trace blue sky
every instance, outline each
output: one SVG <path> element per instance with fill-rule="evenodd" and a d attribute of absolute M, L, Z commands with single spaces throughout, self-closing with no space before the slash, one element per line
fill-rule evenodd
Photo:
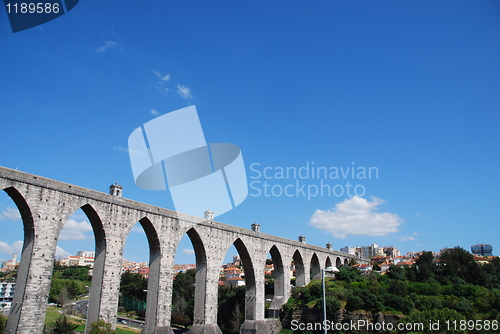
<path fill-rule="evenodd" d="M 147 1 L 82 1 L 70 12 L 44 25 L 12 34 L 5 10 L 0 10 L 0 57 L 1 165 L 107 193 L 109 185 L 118 181 L 124 188 L 124 197 L 167 208 L 173 208 L 168 192 L 142 190 L 134 184 L 127 148 L 128 135 L 136 128 L 158 116 L 191 105 L 196 106 L 207 142 L 237 144 L 241 149 L 250 185 L 248 198 L 236 208 L 216 218 L 223 223 L 249 228 L 254 221 L 260 223 L 262 232 L 296 240 L 303 233 L 309 243 L 322 246 L 331 241 L 335 250 L 347 245 L 392 245 L 404 252 L 459 246 L 469 249 L 477 240 L 493 244 L 494 254 L 498 254 L 500 184 L 498 175 L 500 141 L 500 2 L 491 1 Z M 277 167 L 298 169 L 311 164 L 332 170 L 376 167 L 377 178 L 276 179 Z M 22 227 L 9 196 L 0 195 L 0 259 L 8 259 L 20 246 Z M 277 191 L 291 185 L 319 186 L 321 182 L 347 191 L 347 181 L 364 193 L 360 196 L 313 196 L 255 196 L 265 181 Z M 66 253 L 93 249 L 93 238 L 82 212 L 75 213 L 58 245 Z M 129 235 L 124 256 L 127 260 L 148 261 L 148 250 L 145 236 L 138 227 Z M 179 248 L 176 263 L 194 263 L 186 237 Z M 270 179 L 256 178 L 266 167 Z"/>

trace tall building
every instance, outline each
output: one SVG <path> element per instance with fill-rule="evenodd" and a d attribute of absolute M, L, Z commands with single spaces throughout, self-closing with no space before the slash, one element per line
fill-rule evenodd
<path fill-rule="evenodd" d="M 10 309 L 13 300 L 13 296 L 15 291 L 15 282 L 3 281 L 1 282 L 0 283 L 0 306 L 1 304 L 4 309 Z"/>
<path fill-rule="evenodd" d="M 493 256 L 492 253 L 492 245 L 490 244 L 476 244 L 478 245 L 473 245 L 471 246 L 471 250 L 472 254 L 483 256 Z"/>
<path fill-rule="evenodd" d="M 94 258 L 95 256 L 95 252 L 93 251 L 78 251 L 76 254 L 77 257 L 85 257 Z"/>
<path fill-rule="evenodd" d="M 384 256 L 395 257 L 400 255 L 400 251 L 392 246 L 386 247 L 381 247 L 376 243 L 371 244 L 373 245 L 368 246 L 356 247 L 346 246 L 340 249 L 340 251 L 346 253 L 360 257 L 370 258 L 371 257 L 379 257 Z"/>
<path fill-rule="evenodd" d="M 3 262 L 2 269 L 7 270 L 15 270 L 17 266 L 19 263 L 17 260 L 17 254 L 13 254 L 12 259 L 7 261 Z"/>

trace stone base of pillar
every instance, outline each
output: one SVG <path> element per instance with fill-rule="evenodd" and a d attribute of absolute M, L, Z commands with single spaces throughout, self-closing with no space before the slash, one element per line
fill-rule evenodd
<path fill-rule="evenodd" d="M 274 296 L 274 297 L 269 307 L 266 311 L 266 318 L 280 318 L 280 316 L 282 305 L 286 303 L 283 296 Z"/>
<path fill-rule="evenodd" d="M 277 319 L 266 319 L 264 320 L 245 320 L 240 329 L 240 334 L 276 334 L 280 332 L 282 328 L 281 322 Z"/>
<path fill-rule="evenodd" d="M 222 332 L 217 324 L 193 324 L 193 325 L 189 331 L 188 334 L 222 334 Z"/>

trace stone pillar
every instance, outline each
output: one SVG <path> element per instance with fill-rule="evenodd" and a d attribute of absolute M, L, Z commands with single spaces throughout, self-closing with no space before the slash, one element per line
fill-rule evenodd
<path fill-rule="evenodd" d="M 220 242 L 223 240 L 221 231 L 214 229 L 209 229 L 203 232 L 203 239 L 197 234 L 188 232 L 194 248 L 196 256 L 197 268 L 195 292 L 195 304 L 193 325 L 188 334 L 222 334 L 217 322 L 218 300 L 218 284 L 220 276 L 220 268 L 226 251 L 224 245 Z"/>
<path fill-rule="evenodd" d="M 46 308 L 49 293 L 57 240 L 58 236 L 63 224 L 63 213 L 59 207 L 60 193 L 53 190 L 35 188 L 28 196 L 29 209 L 31 209 L 32 217 L 23 217 L 25 228 L 25 242 L 23 246 L 22 258 L 20 263 L 15 293 L 5 333 L 19 334 L 36 333 L 42 333 L 45 318 Z M 26 219 L 32 219 L 32 224 L 27 225 Z"/>
<path fill-rule="evenodd" d="M 160 242 L 161 246 L 160 249 L 162 253 L 158 277 L 158 281 L 156 289 L 157 300 L 156 307 L 156 324 L 149 322 L 147 332 L 151 334 L 150 327 L 154 328 L 153 334 L 173 334 L 171 327 L 172 292 L 174 273 L 173 275 L 174 258 L 177 247 L 177 243 L 174 240 L 170 228 L 163 231 L 161 231 Z M 170 218 L 164 218 L 170 221 Z M 150 288 L 148 284 L 148 291 Z"/>
<path fill-rule="evenodd" d="M 123 248 L 126 236 L 124 232 L 130 230 L 125 227 L 127 220 L 123 210 L 118 206 L 108 203 L 102 205 L 100 209 L 103 227 L 106 232 L 105 237 L 101 240 L 96 240 L 96 256 L 94 266 L 94 272 L 90 297 L 88 307 L 86 334 L 90 331 L 90 324 L 100 319 L 112 324 L 113 329 L 116 325 L 116 316 L 118 307 Z"/>

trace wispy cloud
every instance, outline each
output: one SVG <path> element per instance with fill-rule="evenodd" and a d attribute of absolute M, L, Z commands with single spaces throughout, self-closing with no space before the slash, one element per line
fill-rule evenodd
<path fill-rule="evenodd" d="M 59 240 L 83 240 L 88 239 L 94 237 L 86 234 L 88 232 L 92 232 L 92 227 L 89 222 L 85 221 L 78 222 L 72 219 L 68 219 L 68 220 L 61 231 L 60 235 Z"/>
<path fill-rule="evenodd" d="M 338 238 L 345 238 L 349 235 L 383 236 L 398 231 L 398 227 L 403 220 L 397 214 L 376 212 L 378 206 L 386 201 L 373 197 L 371 202 L 358 196 L 353 197 L 335 205 L 335 208 L 331 210 L 317 210 L 310 219 L 309 224 L 332 234 Z"/>
<path fill-rule="evenodd" d="M 157 77 L 158 78 L 162 81 L 165 81 L 166 82 L 170 80 L 170 74 L 162 75 L 161 76 L 160 72 L 154 71 L 153 72 Z"/>
<path fill-rule="evenodd" d="M 193 98 L 189 87 L 184 85 L 179 84 L 175 87 L 177 87 L 177 91 L 179 95 L 185 99 L 191 98 L 191 99 Z"/>
<path fill-rule="evenodd" d="M 57 259 L 61 259 L 69 257 L 71 254 L 60 247 L 58 245 L 56 248 L 55 258 Z"/>
<path fill-rule="evenodd" d="M 112 41 L 106 41 L 103 45 L 97 48 L 96 51 L 97 53 L 101 53 L 112 47 L 116 46 L 117 44 L 116 42 Z"/>
<path fill-rule="evenodd" d="M 132 149 L 121 146 L 115 146 L 114 149 L 131 155 L 139 157 L 142 157 L 143 155 L 141 151 L 136 149 Z"/>
<path fill-rule="evenodd" d="M 406 241 L 416 240 L 414 239 L 416 238 L 411 236 L 405 235 L 407 236 L 403 236 L 399 237 L 399 240 L 403 242 Z"/>
<path fill-rule="evenodd" d="M 22 251 L 23 241 L 20 240 L 16 241 L 11 245 L 10 245 L 6 242 L 0 241 L 0 253 L 3 253 L 11 256 L 13 254 L 21 254 Z"/>
<path fill-rule="evenodd" d="M 134 225 L 131 231 L 137 233 L 141 234 L 145 234 L 145 232 L 143 228 L 140 224 L 135 224 L 137 225 Z"/>
<path fill-rule="evenodd" d="M 152 109 L 151 108 L 150 113 L 155 116 L 158 115 L 159 115 L 159 113 L 156 109 Z"/>
<path fill-rule="evenodd" d="M 7 209 L 0 213 L 0 221 L 9 220 L 18 220 L 21 218 L 20 214 L 18 210 L 14 208 L 7 208 Z"/>
<path fill-rule="evenodd" d="M 183 249 L 182 251 L 184 254 L 193 255 L 195 254 L 195 251 L 192 249 Z"/>

